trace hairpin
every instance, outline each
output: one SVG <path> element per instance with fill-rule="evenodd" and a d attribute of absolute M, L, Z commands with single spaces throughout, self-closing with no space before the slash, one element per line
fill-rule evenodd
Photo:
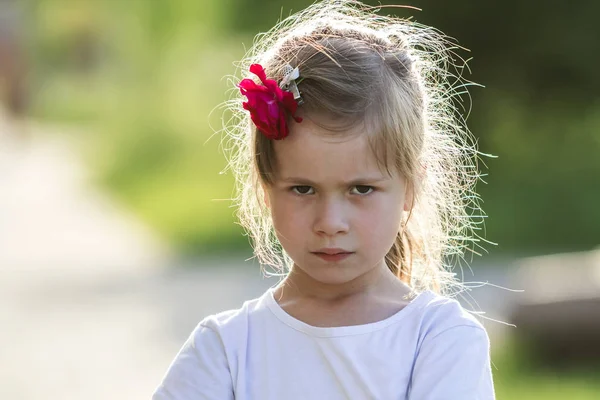
<path fill-rule="evenodd" d="M 284 77 L 280 83 L 280 87 L 284 90 L 290 91 L 293 95 L 295 100 L 297 100 L 298 104 L 302 105 L 304 102 L 298 89 L 297 84 L 301 82 L 295 82 L 300 76 L 299 69 L 298 67 L 294 68 L 287 64 L 284 68 Z"/>

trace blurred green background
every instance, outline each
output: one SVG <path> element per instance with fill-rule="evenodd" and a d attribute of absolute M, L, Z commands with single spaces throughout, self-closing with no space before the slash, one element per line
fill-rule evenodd
<path fill-rule="evenodd" d="M 235 250 L 248 252 L 248 241 L 235 221 L 231 204 L 233 177 L 218 173 L 226 166 L 215 130 L 221 129 L 221 111 L 216 109 L 233 85 L 223 77 L 236 71 L 234 65 L 251 45 L 255 33 L 269 29 L 279 18 L 313 3 L 305 0 L 268 2 L 256 0 L 146 0 L 116 1 L 34 0 L 27 3 L 24 29 L 30 62 L 31 117 L 41 122 L 75 126 L 98 182 L 154 228 L 183 254 L 191 256 Z M 600 243 L 600 78 L 597 72 L 600 62 L 598 17 L 600 4 L 591 0 L 577 1 L 577 6 L 553 0 L 541 2 L 451 0 L 443 2 L 430 0 L 410 2 L 424 11 L 388 9 L 383 13 L 396 13 L 436 27 L 456 39 L 472 53 L 463 53 L 473 71 L 467 78 L 487 87 L 470 89 L 474 105 L 468 123 L 482 151 L 499 157 L 486 160 L 488 177 L 478 187 L 487 216 L 486 238 L 499 246 L 487 246 L 492 255 L 540 254 L 592 249 Z M 573 372 L 559 385 L 554 373 L 526 366 L 526 358 L 517 346 L 509 346 L 497 355 L 495 377 L 499 399 L 596 399 L 600 386 L 593 372 Z"/>
<path fill-rule="evenodd" d="M 209 137 L 221 126 L 219 109 L 208 115 L 225 97 L 225 91 L 232 87 L 223 76 L 234 73 L 234 61 L 239 60 L 257 32 L 266 30 L 281 17 L 308 5 L 310 1 L 267 2 L 256 0 L 199 1 L 103 1 L 35 0 L 29 13 L 31 55 L 35 60 L 33 112 L 37 118 L 87 126 L 93 162 L 101 182 L 180 249 L 191 254 L 249 246 L 234 220 L 230 202 L 219 200 L 232 197 L 232 177 L 218 174 L 226 165 L 218 147 L 220 136 Z M 478 138 L 481 152 L 497 155 L 498 159 L 485 159 L 489 175 L 479 187 L 489 219 L 486 225 L 488 239 L 499 244 L 490 252 L 536 254 L 593 248 L 600 240 L 600 106 L 599 47 L 593 18 L 600 10 L 595 1 L 581 1 L 576 8 L 560 1 L 537 2 L 479 2 L 456 0 L 449 2 L 417 1 L 412 4 L 424 11 L 388 9 L 383 12 L 412 16 L 419 22 L 436 26 L 470 50 L 472 75 L 466 77 L 487 87 L 470 89 L 474 103 L 468 126 Z"/>

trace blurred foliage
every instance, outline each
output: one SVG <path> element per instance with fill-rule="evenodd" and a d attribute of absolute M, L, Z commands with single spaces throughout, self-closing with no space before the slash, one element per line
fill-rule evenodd
<path fill-rule="evenodd" d="M 221 125 L 219 112 L 208 115 L 222 101 L 231 85 L 222 77 L 234 72 L 234 62 L 242 57 L 254 34 L 268 29 L 279 19 L 312 3 L 304 0 L 271 2 L 259 0 L 193 1 L 143 0 L 119 1 L 31 0 L 28 24 L 36 92 L 34 117 L 83 125 L 90 134 L 90 162 L 96 166 L 101 181 L 174 243 L 191 252 L 247 246 L 227 201 L 212 201 L 232 197 L 232 177 L 218 174 L 226 165 L 219 151 L 219 136 L 209 138 Z M 500 244 L 493 252 L 551 252 L 592 248 L 600 243 L 600 120 L 598 28 L 593 18 L 599 13 L 600 4 L 589 0 L 578 2 L 577 7 L 554 0 L 542 3 L 509 1 L 481 2 L 458 0 L 442 3 L 426 0 L 411 2 L 422 11 L 384 7 L 383 13 L 396 13 L 438 28 L 472 51 L 463 53 L 474 73 L 466 77 L 487 87 L 472 89 L 473 109 L 468 122 L 484 153 L 496 154 L 498 159 L 483 159 L 489 168 L 488 185 L 479 184 L 488 216 L 487 239 Z"/>
<path fill-rule="evenodd" d="M 232 178 L 219 176 L 226 163 L 219 151 L 219 138 L 208 139 L 220 123 L 216 118 L 209 122 L 209 112 L 223 100 L 227 82 L 221 79 L 225 73 L 231 73 L 232 62 L 238 55 L 222 36 L 219 13 L 228 10 L 216 3 L 153 1 L 110 2 L 55 0 L 39 0 L 31 10 L 32 42 L 37 92 L 35 116 L 42 119 L 74 123 L 86 127 L 81 131 L 90 133 L 87 139 L 90 161 L 97 169 L 99 179 L 136 212 L 154 226 L 183 251 L 193 253 L 247 246 L 247 241 L 235 223 L 229 201 L 219 201 L 232 196 Z M 229 38 L 239 47 L 240 39 Z"/>

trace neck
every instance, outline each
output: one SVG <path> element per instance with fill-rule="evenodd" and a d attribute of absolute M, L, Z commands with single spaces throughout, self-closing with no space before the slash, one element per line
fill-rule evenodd
<path fill-rule="evenodd" d="M 275 297 L 281 301 L 304 298 L 319 302 L 328 303 L 333 303 L 370 294 L 376 293 L 379 295 L 384 295 L 393 291 L 397 293 L 398 290 L 406 291 L 407 295 L 410 291 L 410 288 L 399 280 L 389 269 L 383 260 L 379 265 L 350 281 L 339 284 L 331 284 L 320 282 L 315 280 L 295 265 L 285 279 L 280 283 L 275 292 Z"/>

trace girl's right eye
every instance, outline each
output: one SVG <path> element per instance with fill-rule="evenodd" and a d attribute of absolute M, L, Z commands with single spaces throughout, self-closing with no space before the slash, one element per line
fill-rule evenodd
<path fill-rule="evenodd" d="M 313 194 L 309 192 L 313 189 L 312 188 L 311 186 L 295 186 L 291 187 L 292 192 L 293 191 L 297 194 L 302 195 L 304 195 Z"/>

